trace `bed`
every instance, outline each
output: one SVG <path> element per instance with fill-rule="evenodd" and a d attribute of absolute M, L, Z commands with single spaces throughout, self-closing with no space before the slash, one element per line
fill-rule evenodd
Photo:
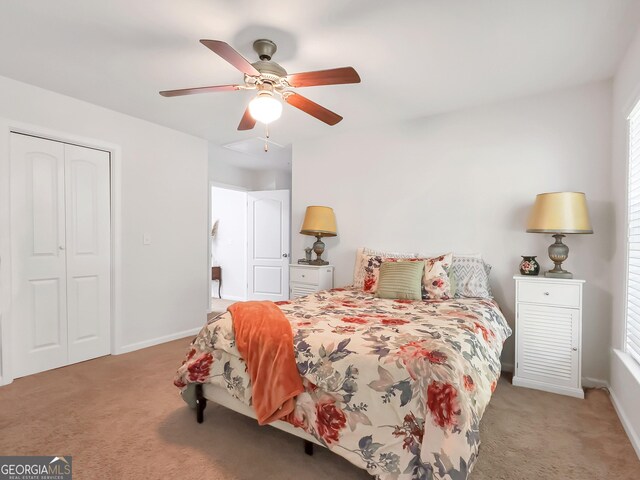
<path fill-rule="evenodd" d="M 358 287 L 332 289 L 278 304 L 292 327 L 295 359 L 305 390 L 296 398 L 295 409 L 285 420 L 271 424 L 310 442 L 324 446 L 380 479 L 466 479 L 477 458 L 480 441 L 479 424 L 500 375 L 500 355 L 504 341 L 512 333 L 496 302 L 488 298 L 459 298 L 435 301 L 380 299 Z M 210 318 L 192 343 L 174 381 L 186 402 L 198 409 L 199 422 L 207 399 L 255 418 L 251 408 L 251 387 L 246 365 L 236 348 L 231 316 L 228 312 Z"/>

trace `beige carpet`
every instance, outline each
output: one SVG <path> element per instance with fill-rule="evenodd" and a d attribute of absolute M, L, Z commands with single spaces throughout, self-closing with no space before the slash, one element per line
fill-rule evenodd
<path fill-rule="evenodd" d="M 74 479 L 266 479 L 275 480 L 296 479 L 370 479 L 368 474 L 322 448 L 317 448 L 314 457 L 304 455 L 301 440 L 269 427 L 260 427 L 252 420 L 210 403 L 205 413 L 205 422 L 199 426 L 195 421 L 194 412 L 186 407 L 171 384 L 173 372 L 182 359 L 188 338 L 124 355 L 103 358 L 16 380 L 13 384 L 0 388 L 0 455 L 73 455 Z M 585 401 L 511 386 L 504 378 L 500 383 L 482 422 L 482 448 L 471 480 L 530 479 L 640 479 L 640 464 L 618 420 L 606 392 L 590 390 Z"/>

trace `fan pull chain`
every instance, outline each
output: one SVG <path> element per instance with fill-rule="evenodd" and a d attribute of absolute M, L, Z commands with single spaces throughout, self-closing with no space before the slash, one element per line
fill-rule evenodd
<path fill-rule="evenodd" d="M 268 146 L 269 132 L 269 128 L 268 124 L 265 124 L 265 138 L 264 151 L 265 153 L 268 152 Z"/>

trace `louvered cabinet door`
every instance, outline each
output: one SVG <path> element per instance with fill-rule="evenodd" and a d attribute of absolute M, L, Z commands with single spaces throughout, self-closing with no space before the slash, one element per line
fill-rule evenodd
<path fill-rule="evenodd" d="M 581 387 L 581 317 L 582 281 L 569 280 L 565 281 L 560 280 L 552 281 L 545 279 L 533 280 L 529 279 L 516 281 L 516 361 L 513 385 L 532 388 L 584 398 L 584 393 Z"/>
<path fill-rule="evenodd" d="M 524 378 L 571 388 L 578 388 L 579 384 L 578 373 L 579 345 L 578 330 L 579 311 L 572 309 L 551 307 L 532 304 L 519 304 L 518 309 L 518 376 Z"/>
<path fill-rule="evenodd" d="M 290 290 L 290 298 L 293 299 L 312 294 L 317 292 L 319 290 L 313 286 L 295 285 L 291 285 Z"/>

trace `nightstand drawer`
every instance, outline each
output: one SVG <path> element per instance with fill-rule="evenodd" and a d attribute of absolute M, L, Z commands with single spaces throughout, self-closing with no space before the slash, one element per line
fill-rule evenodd
<path fill-rule="evenodd" d="M 297 268 L 291 268 L 290 273 L 290 282 L 299 283 L 304 283 L 317 285 L 319 282 L 319 270 L 316 268 L 303 268 L 299 267 Z"/>
<path fill-rule="evenodd" d="M 536 303 L 537 304 L 573 307 L 580 307 L 580 286 L 573 284 L 562 284 L 537 280 L 535 281 L 522 281 L 518 282 L 518 298 L 520 302 Z"/>

